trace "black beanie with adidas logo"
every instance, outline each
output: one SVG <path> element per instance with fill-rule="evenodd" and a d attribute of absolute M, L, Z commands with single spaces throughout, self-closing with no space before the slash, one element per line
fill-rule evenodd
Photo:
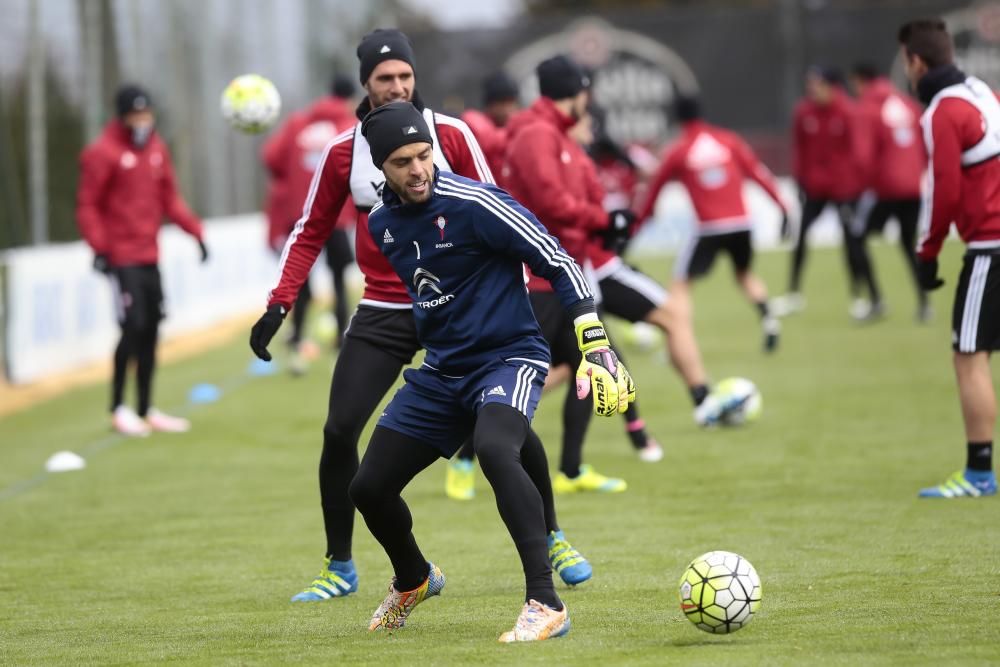
<path fill-rule="evenodd" d="M 357 49 L 357 54 L 360 64 L 360 81 L 362 85 L 366 83 L 377 65 L 388 60 L 398 60 L 408 63 L 415 71 L 415 58 L 409 39 L 404 33 L 396 29 L 377 29 L 363 37 Z"/>
<path fill-rule="evenodd" d="M 399 147 L 413 143 L 427 143 L 433 145 L 433 139 L 428 126 L 421 112 L 409 102 L 396 101 L 386 104 L 369 112 L 362 121 L 361 133 L 368 141 L 373 162 L 379 170 L 388 157 Z"/>

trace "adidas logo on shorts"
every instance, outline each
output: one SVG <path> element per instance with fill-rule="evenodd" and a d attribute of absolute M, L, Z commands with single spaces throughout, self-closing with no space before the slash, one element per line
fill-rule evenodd
<path fill-rule="evenodd" d="M 383 243 L 386 244 L 395 242 L 393 237 L 390 233 L 388 229 L 386 229 L 383 238 Z"/>
<path fill-rule="evenodd" d="M 487 395 L 492 396 L 502 396 L 506 397 L 507 395 L 503 387 L 498 385 L 489 391 Z"/>

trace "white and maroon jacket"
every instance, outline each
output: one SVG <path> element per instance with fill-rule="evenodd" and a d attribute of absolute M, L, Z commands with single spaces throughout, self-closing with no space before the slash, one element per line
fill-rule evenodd
<path fill-rule="evenodd" d="M 290 308 L 326 241 L 337 223 L 338 214 L 350 194 L 359 212 L 356 239 L 356 260 L 366 280 L 361 304 L 388 309 L 411 309 L 412 303 L 402 282 L 370 236 L 367 223 L 367 213 L 380 198 L 385 179 L 380 169 L 373 164 L 367 140 L 361 135 L 361 123 L 340 134 L 328 144 L 315 171 L 302 214 L 288 238 L 281 257 L 278 284 L 269 294 L 268 305 L 277 304 Z M 491 184 L 495 181 L 475 137 L 463 121 L 423 108 L 422 112 L 434 138 L 434 163 L 441 169 Z M 362 118 L 371 107 L 366 99 L 358 109 L 358 117 Z M 414 95 L 413 103 L 420 108 L 418 97 Z"/>
<path fill-rule="evenodd" d="M 922 80 L 919 88 L 923 98 L 930 97 L 929 104 L 920 121 L 929 158 L 929 167 L 924 187 L 921 220 L 921 235 L 916 252 L 923 261 L 936 258 L 953 221 L 960 236 L 970 249 L 1000 248 L 1000 102 L 995 92 L 979 79 L 958 77 L 960 81 L 933 89 Z M 954 69 L 951 80 L 961 73 Z"/>

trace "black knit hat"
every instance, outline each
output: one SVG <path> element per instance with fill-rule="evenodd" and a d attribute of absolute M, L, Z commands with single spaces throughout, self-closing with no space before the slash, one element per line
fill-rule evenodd
<path fill-rule="evenodd" d="M 152 100 L 148 92 L 144 89 L 136 85 L 129 84 L 121 86 L 115 95 L 115 107 L 118 118 L 124 117 L 129 112 L 151 109 L 153 105 Z"/>
<path fill-rule="evenodd" d="M 354 96 L 356 91 L 356 85 L 351 77 L 341 74 L 336 74 L 331 82 L 330 91 L 333 96 L 341 98 L 350 98 Z"/>
<path fill-rule="evenodd" d="M 697 120 L 702 117 L 701 107 L 698 98 L 691 96 L 681 95 L 674 100 L 674 112 L 677 119 L 682 122 Z"/>
<path fill-rule="evenodd" d="M 360 83 L 364 85 L 377 65 L 388 60 L 399 60 L 407 63 L 415 69 L 415 60 L 411 44 L 407 36 L 397 29 L 377 29 L 363 37 L 357 49 L 357 53 L 360 63 Z"/>
<path fill-rule="evenodd" d="M 555 100 L 563 99 L 575 96 L 581 91 L 590 87 L 590 80 L 582 68 L 567 56 L 563 55 L 558 55 L 541 62 L 536 68 L 536 72 L 539 82 L 539 91 L 542 96 Z"/>
<path fill-rule="evenodd" d="M 485 78 L 482 85 L 483 95 L 483 103 L 487 105 L 496 102 L 511 100 L 516 100 L 519 96 L 519 90 L 516 83 L 505 71 L 498 71 Z"/>
<path fill-rule="evenodd" d="M 405 145 L 422 142 L 433 144 L 431 133 L 420 111 L 409 102 L 396 101 L 378 107 L 367 114 L 362 122 L 362 134 L 368 141 L 373 162 L 379 169 L 387 158 L 398 148 Z"/>

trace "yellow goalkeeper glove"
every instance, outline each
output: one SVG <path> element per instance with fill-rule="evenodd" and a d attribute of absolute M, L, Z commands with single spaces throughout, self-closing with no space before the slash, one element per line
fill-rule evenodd
<path fill-rule="evenodd" d="M 579 348 L 584 355 L 576 375 L 577 398 L 583 399 L 592 393 L 595 413 L 601 416 L 611 416 L 618 413 L 624 413 L 636 396 L 635 386 L 630 375 L 612 350 L 603 325 L 598 319 L 576 324 L 576 335 Z"/>

